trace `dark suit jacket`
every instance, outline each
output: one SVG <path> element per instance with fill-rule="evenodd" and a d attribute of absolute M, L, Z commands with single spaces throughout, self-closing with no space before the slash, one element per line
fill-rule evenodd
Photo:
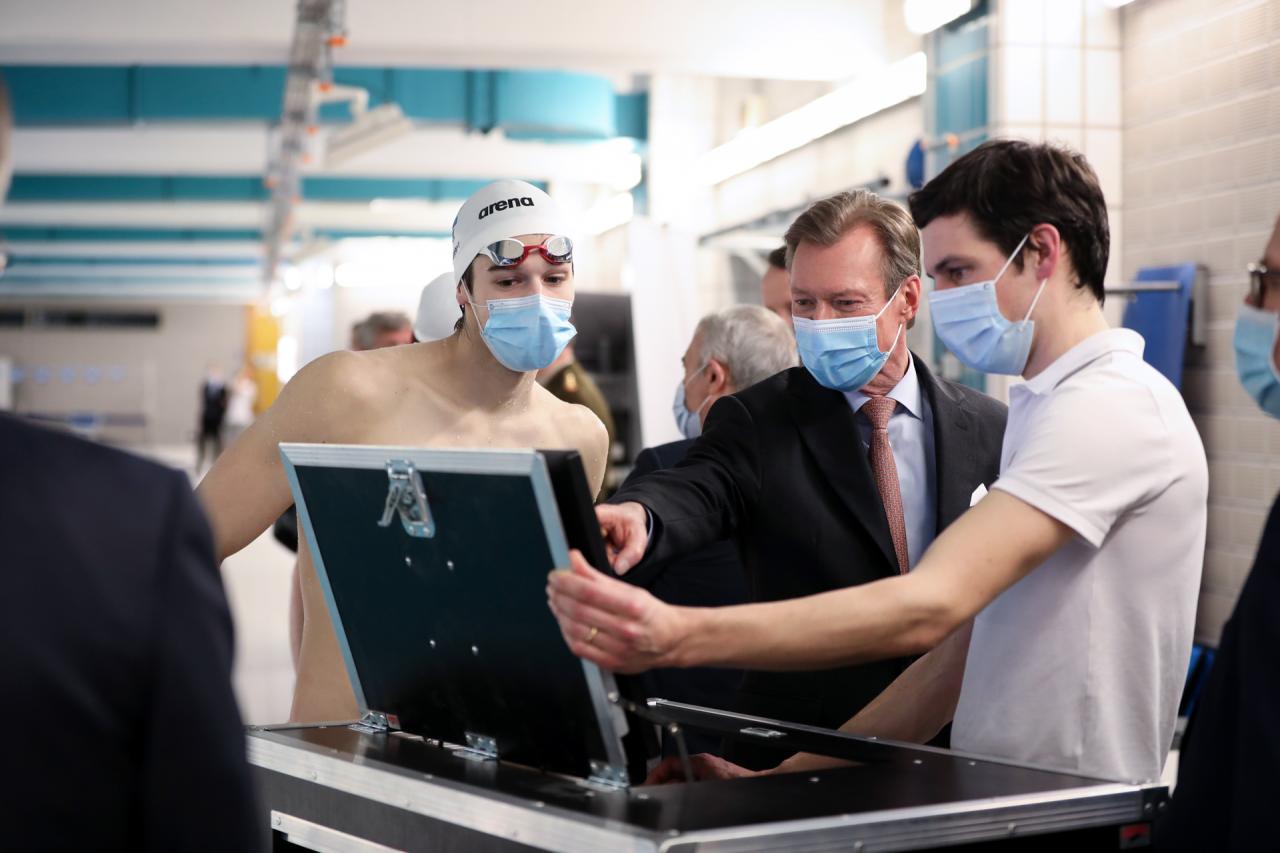
<path fill-rule="evenodd" d="M 748 600 L 745 573 L 737 548 L 730 539 L 712 543 L 663 563 L 648 562 L 625 575 L 624 579 L 648 589 L 661 600 L 677 605 L 698 607 L 721 606 L 744 603 Z M 646 695 L 712 708 L 733 710 L 743 673 L 739 670 L 719 668 L 656 669 L 644 676 Z M 654 471 L 670 468 L 681 462 L 694 442 L 686 439 L 642 450 L 623 488 Z M 721 737 L 690 730 L 685 730 L 686 744 L 691 752 L 721 753 Z M 664 753 L 674 754 L 673 747 L 664 736 Z"/>
<path fill-rule="evenodd" d="M 1277 839 L 1273 816 L 1276 768 L 1280 765 L 1280 503 L 1277 499 L 1267 521 L 1255 561 L 1232 614 L 1225 624 L 1214 664 L 1183 739 L 1178 770 L 1178 781 L 1169 810 L 1156 827 L 1157 851 L 1246 851 L 1274 849 Z"/>
<path fill-rule="evenodd" d="M 231 687 L 232 626 L 209 530 L 183 473 L 0 414 L 0 629 L 0 730 L 7 734 L 1 765 L 11 792 L 0 800 L 0 846 L 14 850 L 259 850 L 261 833 L 245 750 L 243 729 Z"/>
<path fill-rule="evenodd" d="M 224 420 L 229 398 L 227 385 L 223 384 L 215 386 L 206 381 L 202 386 L 201 393 L 201 423 L 207 428 L 211 427 L 216 428 L 221 426 Z"/>
<path fill-rule="evenodd" d="M 855 417 L 844 395 L 821 387 L 802 366 L 784 372 L 712 405 L 702 434 L 679 466 L 650 475 L 619 491 L 610 502 L 638 501 L 653 513 L 654 525 L 646 561 L 660 562 L 732 536 L 741 550 L 753 601 L 782 600 L 847 587 L 894 575 L 898 571 L 886 516 L 859 434 Z M 997 478 L 1007 407 L 974 390 L 934 377 L 920 358 L 913 359 L 921 389 L 933 412 L 938 526 L 940 531 L 968 508 L 974 488 Z M 841 725 L 889 684 L 907 666 L 907 660 L 891 660 L 821 672 L 747 672 L 737 709 L 749 714 L 828 727 Z M 733 751 L 733 758 L 758 767 L 776 762 L 776 757 L 756 751 Z"/>

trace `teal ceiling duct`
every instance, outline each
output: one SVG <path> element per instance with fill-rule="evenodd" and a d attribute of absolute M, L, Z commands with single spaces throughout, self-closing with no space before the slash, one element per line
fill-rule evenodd
<path fill-rule="evenodd" d="M 83 267 L 87 271 L 99 268 L 109 269 L 121 266 L 154 267 L 185 266 L 215 268 L 224 267 L 258 267 L 262 259 L 255 257 L 189 257 L 167 256 L 96 256 L 30 255 L 14 254 L 8 259 L 12 269 L 21 266 L 35 267 L 48 266 L 66 266 Z"/>
<path fill-rule="evenodd" d="M 100 242 L 104 243 L 234 241 L 261 242 L 264 235 L 259 229 L 208 229 L 104 228 L 54 226 L 0 226 L 0 236 L 11 242 Z M 313 237 L 329 239 L 384 237 L 400 237 L 449 239 L 450 235 L 442 231 L 378 229 L 370 230 L 330 228 L 318 228 L 311 231 Z"/>
<path fill-rule="evenodd" d="M 269 197 L 261 178 L 256 176 L 217 176 L 71 175 L 24 174 L 14 176 L 9 196 L 9 202 L 116 201 L 260 201 Z"/>
<path fill-rule="evenodd" d="M 494 123 L 513 137 L 533 135 L 546 138 L 593 139 L 608 139 L 617 135 L 615 95 L 611 84 L 607 79 L 594 75 L 556 71 L 493 71 Z"/>
<path fill-rule="evenodd" d="M 333 239 L 395 237 L 447 240 L 451 238 L 450 232 L 419 230 L 390 230 L 386 229 L 372 230 L 328 228 L 318 228 L 311 231 L 311 235 L 316 238 Z"/>
<path fill-rule="evenodd" d="M 12 242 L 24 241 L 39 242 L 172 242 L 195 241 L 262 241 L 262 232 L 257 229 L 176 229 L 37 226 L 0 226 L 0 235 Z"/>
<path fill-rule="evenodd" d="M 228 285 L 236 285 L 240 286 L 261 284 L 257 274 L 248 275 L 217 277 L 204 276 L 185 278 L 180 277 L 155 279 L 143 279 L 133 276 L 73 276 L 61 275 L 45 277 L 11 273 L 0 277 L 0 286 L 8 287 L 22 285 L 35 289 L 52 284 L 59 285 L 85 285 L 131 287 L 146 285 L 153 287 Z"/>
<path fill-rule="evenodd" d="M 100 202 L 189 201 L 265 201 L 270 194 L 258 176 L 176 176 L 21 174 L 14 176 L 9 194 L 10 202 L 61 202 L 84 201 Z M 376 198 L 423 199 L 430 201 L 462 201 L 490 181 L 477 179 L 434 179 L 356 178 L 318 176 L 303 179 L 303 198 L 312 201 L 368 201 Z M 542 189 L 546 189 L 546 182 L 533 182 Z"/>
<path fill-rule="evenodd" d="M 16 125 L 112 123 L 158 120 L 196 120 L 219 119 L 278 121 L 282 104 L 285 67 L 252 66 L 210 67 L 172 66 L 11 66 L 0 69 L 11 90 Z"/>
<path fill-rule="evenodd" d="M 394 100 L 410 120 L 425 123 L 458 123 L 468 130 L 486 132 L 499 127 L 514 138 L 568 141 L 647 136 L 646 97 L 641 94 L 616 94 L 608 78 L 585 73 L 537 70 L 473 70 L 412 68 L 341 67 L 334 69 L 335 83 L 364 87 L 370 92 L 369 107 Z M 283 66 L 140 66 L 0 66 L 11 91 L 17 126 L 218 120 L 279 121 L 287 68 Z M 322 121 L 345 121 L 349 116 L 347 104 L 330 104 L 321 109 Z"/>

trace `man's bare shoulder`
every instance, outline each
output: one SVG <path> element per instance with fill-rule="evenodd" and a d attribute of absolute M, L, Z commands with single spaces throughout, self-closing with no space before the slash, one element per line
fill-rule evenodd
<path fill-rule="evenodd" d="M 343 435 L 360 434 L 362 425 L 379 417 L 385 397 L 381 390 L 388 367 L 381 359 L 366 357 L 372 353 L 337 351 L 320 357 L 308 363 L 292 378 L 282 391 L 277 406 L 280 415 L 300 426 L 309 425 L 308 432 L 322 432 L 327 440 L 339 440 Z"/>
<path fill-rule="evenodd" d="M 311 361 L 300 370 L 286 386 L 286 393 L 307 397 L 330 398 L 336 393 L 359 395 L 367 393 L 368 381 L 377 370 L 367 354 L 345 351 L 334 351 Z"/>
<path fill-rule="evenodd" d="M 588 455 L 602 458 L 606 455 L 609 441 L 607 431 L 603 424 L 591 409 L 583 405 L 568 402 L 561 400 L 539 386 L 535 395 L 536 404 L 547 418 L 552 422 L 563 439 L 565 444 L 579 448 Z"/>
<path fill-rule="evenodd" d="M 536 387 L 534 396 L 535 406 L 550 424 L 555 433 L 554 441 L 548 442 L 543 446 L 559 446 L 576 448 L 582 454 L 589 484 L 593 492 L 598 492 L 602 485 L 608 461 L 609 439 L 606 429 L 598 417 L 586 406 L 562 401 L 541 387 Z"/>
<path fill-rule="evenodd" d="M 585 405 L 567 402 L 558 398 L 541 386 L 535 386 L 535 404 L 543 414 L 551 419 L 562 429 L 573 430 L 575 434 L 586 436 L 592 435 L 598 431 L 607 436 L 602 423 L 596 415 Z"/>

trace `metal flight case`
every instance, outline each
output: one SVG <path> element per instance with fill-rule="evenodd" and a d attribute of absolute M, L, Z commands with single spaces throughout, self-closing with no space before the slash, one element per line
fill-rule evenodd
<path fill-rule="evenodd" d="M 573 454 L 527 451 L 441 451 L 403 448 L 281 445 L 298 509 L 362 714 L 362 720 L 311 726 L 272 726 L 249 730 L 248 746 L 276 849 L 355 850 L 897 851 L 965 846 L 965 850 L 1117 850 L 1143 847 L 1167 793 L 1161 786 L 1104 781 L 944 750 L 859 738 L 832 731 L 631 696 L 626 682 L 570 655 L 545 601 L 546 573 L 566 563 L 570 544 L 598 560 L 602 550 L 580 464 Z M 857 763 L 812 773 L 651 786 L 641 784 L 657 725 L 675 732 L 691 727 L 774 745 L 780 757 L 802 749 Z"/>

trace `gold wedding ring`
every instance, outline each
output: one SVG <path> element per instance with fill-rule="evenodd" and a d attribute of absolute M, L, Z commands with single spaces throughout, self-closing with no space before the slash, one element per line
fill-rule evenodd
<path fill-rule="evenodd" d="M 599 632 L 599 628 L 592 625 L 591 629 L 585 639 L 585 643 L 591 644 Z"/>

